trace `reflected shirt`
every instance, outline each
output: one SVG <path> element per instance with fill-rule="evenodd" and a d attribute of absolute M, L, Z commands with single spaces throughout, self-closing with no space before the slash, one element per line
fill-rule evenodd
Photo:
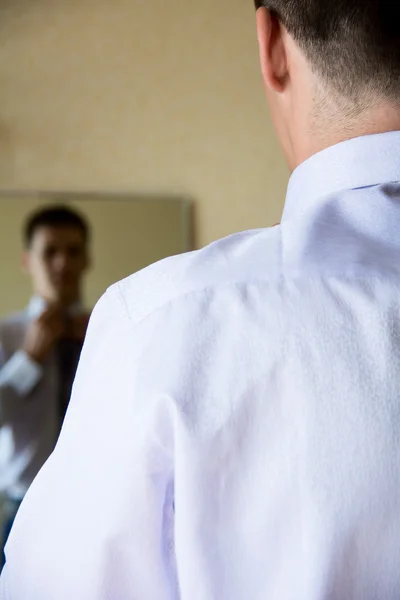
<path fill-rule="evenodd" d="M 399 600 L 400 583 L 400 132 L 354 139 L 321 152 L 304 163 L 292 174 L 282 224 L 276 228 L 239 233 L 192 254 L 167 259 L 112 287 L 101 300 L 93 314 L 65 424 L 57 447 L 26 496 L 6 548 L 7 564 L 1 580 L 1 600 L 333 600 Z"/>
<path fill-rule="evenodd" d="M 58 397 L 65 386 L 60 375 L 59 360 L 55 349 L 42 365 L 33 361 L 22 349 L 27 330 L 31 322 L 45 310 L 46 304 L 42 298 L 35 296 L 31 300 L 26 310 L 15 314 L 0 322 L 0 493 L 16 501 L 21 500 L 35 477 L 53 450 L 59 434 L 61 418 Z M 83 314 L 83 308 L 78 303 L 71 308 L 72 314 Z"/>

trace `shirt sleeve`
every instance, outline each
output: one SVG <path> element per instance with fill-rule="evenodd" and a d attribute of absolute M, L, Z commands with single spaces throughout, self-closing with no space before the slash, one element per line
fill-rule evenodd
<path fill-rule="evenodd" d="M 0 582 L 0 600 L 11 600 L 9 593 L 7 581 L 7 572 L 6 568 L 3 568 L 2 577 L 1 575 Z"/>
<path fill-rule="evenodd" d="M 31 392 L 40 380 L 43 374 L 43 367 L 39 364 L 35 362 L 29 357 L 25 351 L 21 350 L 15 353 L 0 369 L 0 391 L 5 388 L 10 388 L 21 397 Z"/>
<path fill-rule="evenodd" d="M 6 548 L 6 565 L 2 577 L 6 579 L 11 600 L 69 600 L 74 597 L 89 600 L 179 600 L 174 571 L 173 533 L 173 458 L 171 452 L 171 418 L 167 401 L 154 391 L 155 377 L 144 376 L 141 364 L 146 353 L 146 340 L 155 334 L 156 324 L 150 319 L 140 324 L 133 323 L 128 316 L 118 288 L 113 288 L 100 301 L 92 315 L 68 411 L 57 447 L 28 492 L 17 517 Z"/>

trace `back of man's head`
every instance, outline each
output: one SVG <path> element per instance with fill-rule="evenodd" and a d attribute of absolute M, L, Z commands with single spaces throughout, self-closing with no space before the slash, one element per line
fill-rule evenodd
<path fill-rule="evenodd" d="M 400 30 L 398 26 L 400 18 L 400 0 L 255 0 L 257 10 L 257 24 L 262 72 L 272 117 L 283 149 L 291 170 L 312 155 L 328 147 L 351 138 L 365 135 L 383 133 L 400 129 Z"/>
<path fill-rule="evenodd" d="M 302 49 L 316 73 L 324 79 L 327 84 L 345 98 L 361 104 L 369 98 L 383 98 L 400 103 L 400 36 L 399 32 L 400 0 L 256 0 L 256 7 L 265 7 L 278 18 Z"/>

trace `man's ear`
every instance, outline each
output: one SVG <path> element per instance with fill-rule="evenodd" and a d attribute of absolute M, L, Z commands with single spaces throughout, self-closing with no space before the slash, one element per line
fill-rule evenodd
<path fill-rule="evenodd" d="M 256 13 L 257 29 L 261 67 L 265 87 L 271 91 L 278 93 L 282 93 L 284 91 L 288 73 L 288 66 L 287 53 L 285 43 L 284 28 L 277 18 L 267 8 L 259 8 Z"/>

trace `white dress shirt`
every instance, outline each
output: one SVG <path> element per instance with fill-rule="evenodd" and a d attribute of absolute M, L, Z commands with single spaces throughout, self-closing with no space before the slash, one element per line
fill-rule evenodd
<path fill-rule="evenodd" d="M 281 227 L 237 234 L 192 254 L 168 259 L 111 288 L 99 303 L 92 318 L 66 421 L 56 449 L 29 491 L 18 516 L 6 550 L 7 560 L 0 597 L 4 600 L 398 600 L 400 596 L 400 132 L 356 139 L 321 152 L 299 167 L 292 177 Z"/>
<path fill-rule="evenodd" d="M 59 433 L 60 426 L 57 400 L 60 382 L 56 357 L 53 352 L 43 365 L 33 362 L 22 349 L 27 329 L 32 321 L 44 311 L 46 304 L 42 298 L 34 296 L 25 311 L 14 314 L 0 323 L 0 494 L 16 500 L 21 500 L 35 477 L 54 449 Z M 75 314 L 83 311 L 81 304 L 76 304 L 71 310 Z"/>

